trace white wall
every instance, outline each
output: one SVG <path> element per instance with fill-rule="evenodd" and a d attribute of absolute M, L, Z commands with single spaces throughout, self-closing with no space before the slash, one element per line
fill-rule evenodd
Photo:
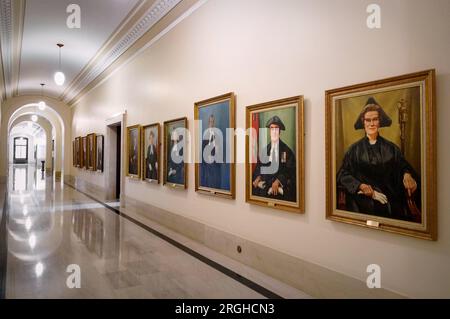
<path fill-rule="evenodd" d="M 243 164 L 237 165 L 236 201 L 197 195 L 194 190 L 194 164 L 188 167 L 188 191 L 175 191 L 166 187 L 126 180 L 126 195 L 180 214 L 295 256 L 365 281 L 367 264 L 377 263 L 382 267 L 382 286 L 410 297 L 450 297 L 450 200 L 448 194 L 450 147 L 447 143 L 450 95 L 450 43 L 448 39 L 450 28 L 450 0 L 421 1 L 415 0 L 377 1 L 381 6 L 382 28 L 375 31 L 366 27 L 366 8 L 372 1 L 350 0 L 311 1 L 307 0 L 210 0 L 129 64 L 117 72 L 106 82 L 89 93 L 73 110 L 73 137 L 93 132 L 104 134 L 106 118 L 127 109 L 127 125 L 145 124 L 186 116 L 192 124 L 194 102 L 231 91 L 237 94 L 237 127 L 245 128 L 245 107 L 252 104 L 301 94 L 305 95 L 305 128 L 306 214 L 298 215 L 245 203 L 245 168 Z M 423 70 L 430 68 L 437 69 L 438 205 L 439 240 L 431 242 L 325 220 L 325 90 Z M 105 186 L 105 175 L 81 171 L 72 167 L 72 173 L 100 186 Z M 238 155 L 244 153 L 244 144 L 238 143 Z"/>

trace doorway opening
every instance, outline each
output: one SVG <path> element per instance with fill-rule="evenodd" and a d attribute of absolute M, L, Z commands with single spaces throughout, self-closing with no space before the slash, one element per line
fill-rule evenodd
<path fill-rule="evenodd" d="M 120 200 L 122 190 L 121 187 L 121 169 L 122 163 L 121 159 L 122 153 L 122 122 L 117 122 L 107 126 L 106 139 L 106 145 L 105 150 L 107 150 L 107 157 L 105 162 L 107 169 L 107 195 L 108 199 L 116 200 Z"/>
<path fill-rule="evenodd" d="M 14 138 L 13 147 L 13 163 L 16 164 L 27 164 L 28 162 L 28 138 L 24 137 L 16 137 Z"/>
<path fill-rule="evenodd" d="M 121 172 L 121 125 L 117 125 L 119 126 L 116 126 L 117 134 L 116 133 L 117 138 L 116 143 L 116 170 L 115 168 L 116 174 L 116 192 L 115 197 L 116 199 L 120 199 L 121 191 L 121 181 L 120 183 Z"/>

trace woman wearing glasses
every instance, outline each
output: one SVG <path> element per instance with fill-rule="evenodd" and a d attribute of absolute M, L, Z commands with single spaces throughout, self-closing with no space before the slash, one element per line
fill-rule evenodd
<path fill-rule="evenodd" d="M 398 146 L 379 135 L 379 128 L 391 126 L 392 121 L 379 104 L 371 96 L 354 124 L 354 130 L 365 129 L 365 136 L 351 146 L 346 153 L 341 167 L 337 174 L 338 198 L 339 203 L 339 190 L 343 190 L 345 194 L 345 204 L 346 210 L 367 214 L 404 220 L 417 221 L 419 212 L 407 204 L 412 198 L 416 203 L 420 203 L 420 180 L 413 168 L 406 160 Z M 420 212 L 420 204 L 418 209 Z"/>

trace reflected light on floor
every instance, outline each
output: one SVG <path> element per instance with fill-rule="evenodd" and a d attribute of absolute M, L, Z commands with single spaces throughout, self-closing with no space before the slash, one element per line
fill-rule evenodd
<path fill-rule="evenodd" d="M 30 217 L 29 216 L 26 220 L 25 225 L 26 230 L 28 231 L 30 230 L 32 226 L 32 222 Z"/>
<path fill-rule="evenodd" d="M 36 237 L 33 233 L 29 238 L 28 242 L 31 249 L 34 249 L 36 245 Z"/>
<path fill-rule="evenodd" d="M 18 191 L 22 191 L 27 190 L 27 167 L 22 167 L 18 168 L 14 168 L 13 175 L 13 190 Z M 22 199 L 21 202 L 23 204 Z"/>
<path fill-rule="evenodd" d="M 40 262 L 36 264 L 35 269 L 35 273 L 37 277 L 38 277 L 42 276 L 44 269 L 44 265 Z"/>

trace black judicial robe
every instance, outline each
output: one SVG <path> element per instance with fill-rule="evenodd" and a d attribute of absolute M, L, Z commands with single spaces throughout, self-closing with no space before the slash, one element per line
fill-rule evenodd
<path fill-rule="evenodd" d="M 167 182 L 170 183 L 180 184 L 184 184 L 184 159 L 179 163 L 177 163 L 173 160 L 172 156 L 176 156 L 177 155 L 183 158 L 184 148 L 181 148 L 178 152 L 178 153 L 173 151 L 173 145 L 168 153 L 168 168 L 166 173 L 167 177 Z M 168 176 L 170 169 L 175 170 L 176 173 L 172 175 Z"/>
<path fill-rule="evenodd" d="M 150 153 L 152 145 L 149 145 L 147 150 L 146 165 L 146 178 L 149 179 L 157 180 L 158 178 L 158 170 L 156 166 L 157 160 L 157 151 L 155 145 L 153 145 L 153 154 Z M 151 166 L 151 170 L 150 171 L 149 166 Z"/>
<path fill-rule="evenodd" d="M 393 143 L 378 135 L 376 144 L 371 145 L 367 137 L 363 138 L 351 146 L 346 153 L 341 167 L 337 174 L 337 178 L 338 194 L 340 189 L 344 189 L 346 194 L 345 200 L 346 210 L 356 212 L 404 220 L 414 220 L 412 213 L 407 204 L 407 192 L 403 184 L 403 177 L 405 173 L 410 173 L 416 182 L 418 187 L 412 196 L 420 212 L 420 178 L 411 166 L 406 160 L 398 147 Z M 373 199 L 362 194 L 358 194 L 359 186 L 363 183 L 369 185 L 375 190 L 384 194 L 388 200 L 388 204 L 383 204 Z"/>
<path fill-rule="evenodd" d="M 258 155 L 258 161 L 253 174 L 252 182 L 259 176 L 261 176 L 261 181 L 266 181 L 264 189 L 256 188 L 252 186 L 252 194 L 256 196 L 260 196 L 275 199 L 290 201 L 296 202 L 296 163 L 295 156 L 291 149 L 280 139 L 279 142 L 278 158 L 277 159 L 279 164 L 277 172 L 273 174 L 262 174 L 261 169 L 263 167 L 268 167 L 272 164 L 269 162 L 264 164 L 260 161 Z M 279 180 L 283 189 L 283 195 L 279 194 L 275 196 L 267 194 L 269 190 L 272 186 L 273 182 L 278 179 Z M 268 157 L 271 151 L 271 142 L 266 147 Z"/>

